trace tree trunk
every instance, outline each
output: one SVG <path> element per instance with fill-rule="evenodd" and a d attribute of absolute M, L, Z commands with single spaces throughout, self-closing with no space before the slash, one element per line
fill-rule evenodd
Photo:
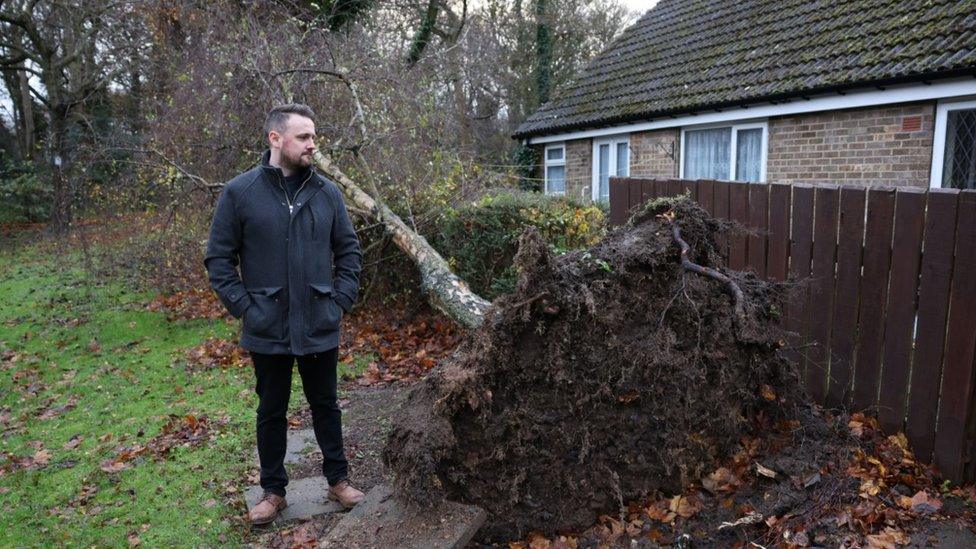
<path fill-rule="evenodd" d="M 350 204 L 369 213 L 374 219 L 382 224 L 397 246 L 413 260 L 420 272 L 422 288 L 432 306 L 465 327 L 474 328 L 482 324 L 489 302 L 471 291 L 465 282 L 452 272 L 445 260 L 423 237 L 411 229 L 383 203 L 368 194 L 336 167 L 326 155 L 318 152 L 314 156 L 317 167 L 338 185 Z"/>
<path fill-rule="evenodd" d="M 50 125 L 50 153 L 52 180 L 52 186 L 54 194 L 51 216 L 51 224 L 54 231 L 60 234 L 66 232 L 71 221 L 72 214 L 71 207 L 71 193 L 64 175 L 64 164 L 66 160 L 65 144 L 67 121 L 67 114 L 60 109 L 52 109 Z"/>

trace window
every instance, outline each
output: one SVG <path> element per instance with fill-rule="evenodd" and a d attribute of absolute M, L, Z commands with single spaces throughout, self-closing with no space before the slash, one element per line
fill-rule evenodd
<path fill-rule="evenodd" d="M 562 144 L 545 146 L 544 157 L 544 182 L 546 194 L 561 195 L 565 195 L 566 190 L 565 183 L 565 146 Z"/>
<path fill-rule="evenodd" d="M 976 188 L 976 101 L 962 101 L 940 104 L 937 109 L 933 148 L 933 157 L 930 183 L 931 187 L 970 189 Z"/>
<path fill-rule="evenodd" d="M 629 175 L 629 136 L 617 136 L 611 138 L 595 139 L 593 145 L 593 155 L 592 200 L 597 201 L 609 201 L 609 177 L 625 177 Z"/>
<path fill-rule="evenodd" d="M 704 128 L 686 129 L 682 130 L 680 177 L 686 179 L 711 179 L 761 182 L 765 180 L 765 159 L 767 126 L 765 122 Z"/>

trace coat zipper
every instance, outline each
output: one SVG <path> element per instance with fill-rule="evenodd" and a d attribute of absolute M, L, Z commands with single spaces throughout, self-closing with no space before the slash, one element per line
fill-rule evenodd
<path fill-rule="evenodd" d="M 283 192 L 289 212 L 289 216 L 293 215 L 294 210 L 294 206 L 289 198 L 286 190 L 283 183 L 283 175 L 279 179 L 279 186 Z M 307 183 L 311 178 L 311 172 L 308 177 L 304 180 L 296 192 L 296 199 L 300 194 L 302 190 Z"/>

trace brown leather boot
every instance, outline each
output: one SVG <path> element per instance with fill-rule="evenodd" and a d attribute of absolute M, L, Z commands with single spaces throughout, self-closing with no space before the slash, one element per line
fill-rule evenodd
<path fill-rule="evenodd" d="M 260 501 L 253 508 L 249 510 L 247 517 L 252 524 L 257 525 L 262 525 L 270 523 L 277 517 L 281 510 L 287 507 L 287 503 L 284 497 L 269 492 L 265 492 Z"/>
<path fill-rule="evenodd" d="M 362 492 L 352 486 L 347 479 L 341 481 L 334 486 L 330 486 L 328 493 L 328 499 L 339 502 L 345 509 L 350 509 L 363 500 L 365 496 Z"/>

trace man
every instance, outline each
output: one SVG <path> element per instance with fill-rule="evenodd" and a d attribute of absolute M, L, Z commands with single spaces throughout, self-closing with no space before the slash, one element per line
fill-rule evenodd
<path fill-rule="evenodd" d="M 306 105 L 288 104 L 270 110 L 264 128 L 270 145 L 259 165 L 228 182 L 219 198 L 211 226 L 205 261 L 211 285 L 228 311 L 243 322 L 241 345 L 250 351 L 256 377 L 257 409 L 257 443 L 261 468 L 260 483 L 264 491 L 263 499 L 247 513 L 252 524 L 270 524 L 287 505 L 284 493 L 288 480 L 283 463 L 286 449 L 287 419 L 293 365 L 296 360 L 304 391 L 311 409 L 315 435 L 323 456 L 323 472 L 329 483 L 328 498 L 350 509 L 363 499 L 363 494 L 348 482 L 348 467 L 342 444 L 341 413 L 337 403 L 337 364 L 340 318 L 349 312 L 357 296 L 362 259 L 360 245 L 337 187 L 312 169 L 312 153 L 316 150 L 314 112 Z"/>

